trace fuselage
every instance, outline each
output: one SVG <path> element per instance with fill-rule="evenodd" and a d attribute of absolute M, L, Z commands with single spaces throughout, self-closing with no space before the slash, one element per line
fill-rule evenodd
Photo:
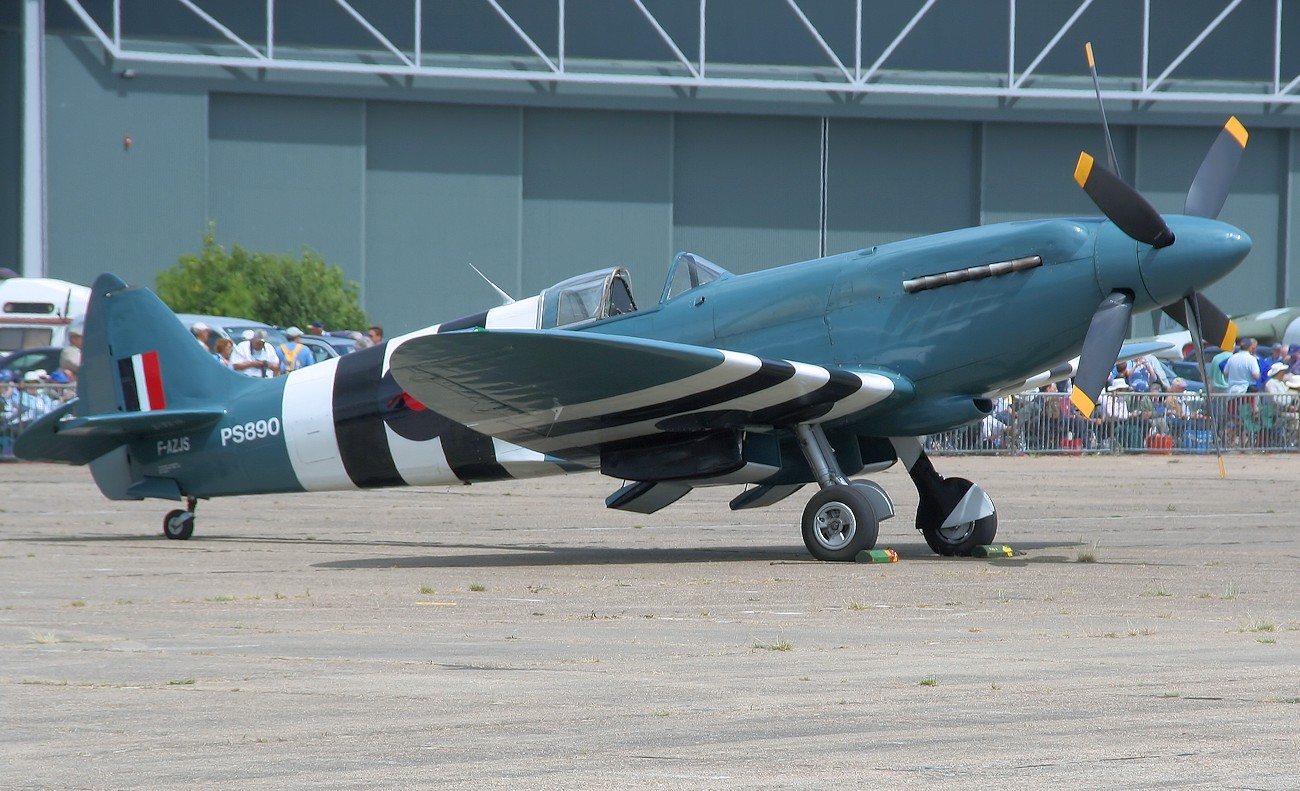
<path fill-rule="evenodd" d="M 1116 289 L 1132 294 L 1137 310 L 1148 310 L 1207 286 L 1233 268 L 1249 250 L 1249 239 L 1231 225 L 1195 218 L 1173 218 L 1170 225 L 1185 242 L 1157 251 L 1128 239 L 1107 221 L 1062 219 L 998 224 L 943 233 L 742 275 L 723 277 L 635 311 L 575 324 L 565 330 L 640 337 L 854 370 L 892 372 L 911 386 L 890 407 L 839 418 L 842 427 L 869 436 L 912 436 L 956 427 L 983 415 L 987 394 L 1023 381 L 1078 354 L 1099 301 Z M 407 398 L 388 370 L 391 353 L 409 338 L 479 326 L 535 328 L 540 310 L 516 303 L 391 339 L 386 343 L 245 388 L 227 406 L 227 417 L 205 437 L 189 438 L 195 449 L 216 451 L 192 456 L 185 474 L 193 496 L 404 485 L 436 485 L 561 473 L 575 468 L 571 460 L 553 458 L 479 434 Z M 132 460 L 150 474 L 165 474 L 177 447 L 133 447 Z"/>

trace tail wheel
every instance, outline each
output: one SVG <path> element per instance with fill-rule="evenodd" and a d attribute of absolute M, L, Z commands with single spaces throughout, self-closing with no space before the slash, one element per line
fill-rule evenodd
<path fill-rule="evenodd" d="M 874 548 L 878 535 L 879 524 L 868 497 L 857 487 L 850 485 L 833 485 L 821 490 L 811 498 L 804 510 L 802 522 L 802 531 L 805 544 L 809 551 L 816 559 L 826 561 L 853 561 L 860 551 Z"/>
<path fill-rule="evenodd" d="M 179 540 L 187 540 L 192 536 L 194 525 L 194 515 L 190 510 L 176 509 L 169 512 L 163 520 L 163 532 L 168 539 Z"/>

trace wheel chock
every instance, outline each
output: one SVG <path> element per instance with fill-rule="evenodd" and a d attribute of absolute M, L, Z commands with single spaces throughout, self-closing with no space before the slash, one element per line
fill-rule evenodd
<path fill-rule="evenodd" d="M 974 557 L 981 558 L 1001 558 L 1014 557 L 1016 553 L 1012 547 L 1004 545 L 976 545 L 972 553 Z"/>
<path fill-rule="evenodd" d="M 859 551 L 855 558 L 855 562 L 862 563 L 893 563 L 898 561 L 898 555 L 894 549 L 872 549 Z"/>

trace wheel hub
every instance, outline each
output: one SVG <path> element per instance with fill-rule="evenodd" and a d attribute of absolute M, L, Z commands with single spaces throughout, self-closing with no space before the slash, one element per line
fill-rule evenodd
<path fill-rule="evenodd" d="M 975 526 L 975 522 L 967 522 L 948 527 L 937 530 L 939 534 L 945 540 L 952 543 L 959 543 L 967 538 L 971 533 Z"/>
<path fill-rule="evenodd" d="M 831 550 L 836 550 L 850 544 L 856 531 L 856 520 L 851 509 L 842 503 L 825 503 L 815 514 L 816 534 L 819 543 Z"/>

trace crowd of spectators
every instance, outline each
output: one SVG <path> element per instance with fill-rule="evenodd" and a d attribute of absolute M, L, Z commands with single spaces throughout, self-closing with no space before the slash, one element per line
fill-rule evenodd
<path fill-rule="evenodd" d="M 1261 349 L 1253 338 L 1244 338 L 1229 351 L 1210 346 L 1203 349 L 1209 376 L 1209 394 L 1191 391 L 1185 378 L 1169 376 L 1155 359 L 1146 356 L 1118 363 L 1111 372 L 1093 414 L 1082 416 L 1068 400 L 1069 382 L 1047 385 L 1034 391 L 997 400 L 990 415 L 963 436 L 941 440 L 939 445 L 969 445 L 969 449 L 1015 449 L 1033 451 L 1206 449 L 1213 445 L 1212 431 L 1217 432 L 1218 444 L 1230 448 L 1300 448 L 1300 345 L 1273 344 Z M 1185 362 L 1196 362 L 1195 348 L 1189 343 L 1182 350 Z"/>

